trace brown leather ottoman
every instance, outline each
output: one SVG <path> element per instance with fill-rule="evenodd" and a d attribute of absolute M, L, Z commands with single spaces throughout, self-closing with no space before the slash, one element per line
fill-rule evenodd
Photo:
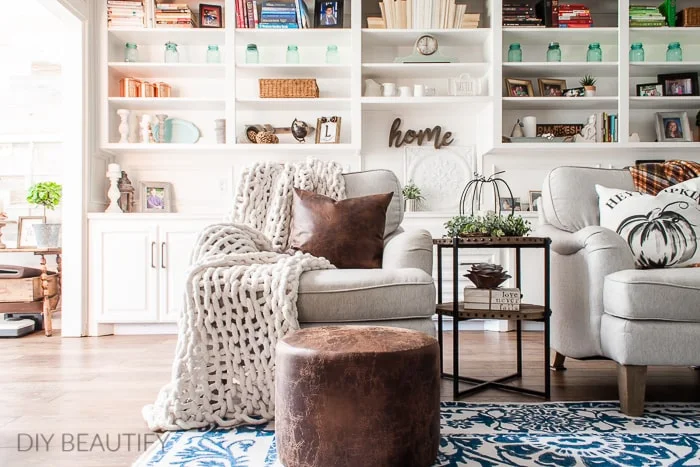
<path fill-rule="evenodd" d="M 276 349 L 276 436 L 279 459 L 285 467 L 426 467 L 433 464 L 437 455 L 440 436 L 440 398 L 439 349 L 437 341 L 426 334 L 414 331 L 387 327 L 341 326 L 310 328 L 298 331 L 281 340 Z"/>

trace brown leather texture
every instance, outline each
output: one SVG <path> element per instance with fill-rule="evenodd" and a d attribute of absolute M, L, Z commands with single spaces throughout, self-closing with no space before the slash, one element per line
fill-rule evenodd
<path fill-rule="evenodd" d="M 287 467 L 427 467 L 433 464 L 437 456 L 440 438 L 440 397 L 439 348 L 435 339 L 423 333 L 398 328 L 353 326 L 305 328 L 284 338 L 276 347 L 276 437 L 279 460 Z"/>
<path fill-rule="evenodd" d="M 328 259 L 335 267 L 342 269 L 362 269 L 381 268 L 384 243 L 384 234 L 387 208 L 391 201 L 393 193 L 373 195 L 336 201 L 328 197 L 304 190 L 295 189 L 292 212 L 292 218 L 289 245 L 290 250 L 303 252 Z"/>

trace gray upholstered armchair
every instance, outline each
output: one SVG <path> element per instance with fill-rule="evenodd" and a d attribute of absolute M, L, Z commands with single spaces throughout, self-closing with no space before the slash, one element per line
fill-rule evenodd
<path fill-rule="evenodd" d="M 544 225 L 537 229 L 537 235 L 552 237 L 552 347 L 556 350 L 555 367 L 563 368 L 564 358 L 608 357 L 619 364 L 618 384 L 623 413 L 640 416 L 643 411 L 646 369 L 648 365 L 697 365 L 700 360 L 700 268 L 640 270 L 635 268 L 633 255 L 627 243 L 613 231 L 600 227 L 596 184 L 612 188 L 635 190 L 630 171 L 569 167 L 560 167 L 550 172 L 544 183 L 541 204 Z"/>
<path fill-rule="evenodd" d="M 393 172 L 385 170 L 371 171 L 345 174 L 346 192 L 348 198 L 392 192 L 394 196 L 387 210 L 383 264 L 382 269 L 345 269 L 310 271 L 304 273 L 300 279 L 298 303 L 299 321 L 302 327 L 318 325 L 341 324 L 362 324 L 403 327 L 434 334 L 435 328 L 432 319 L 435 309 L 435 286 L 431 275 L 433 258 L 431 234 L 424 230 L 406 232 L 400 227 L 403 217 L 403 202 L 400 183 Z"/>

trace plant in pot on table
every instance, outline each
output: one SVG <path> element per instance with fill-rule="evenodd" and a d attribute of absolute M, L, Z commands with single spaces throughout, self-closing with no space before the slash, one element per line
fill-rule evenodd
<path fill-rule="evenodd" d="M 411 179 L 407 185 L 403 187 L 402 193 L 405 199 L 405 212 L 413 212 L 417 211 L 420 203 L 424 198 L 422 195 L 421 190 Z"/>
<path fill-rule="evenodd" d="M 585 94 L 584 92 L 585 97 L 593 97 L 596 95 L 597 87 L 596 88 L 597 79 L 592 76 L 587 74 L 583 78 L 579 80 L 580 85 L 585 88 Z"/>
<path fill-rule="evenodd" d="M 59 205 L 62 197 L 62 186 L 54 182 L 41 182 L 30 187 L 26 198 L 29 203 L 38 206 L 42 206 L 44 210 L 44 219 L 46 216 L 46 209 L 53 210 Z M 60 246 L 60 224 L 53 224 L 46 223 L 42 224 L 37 224 L 33 225 L 38 248 L 54 248 Z"/>

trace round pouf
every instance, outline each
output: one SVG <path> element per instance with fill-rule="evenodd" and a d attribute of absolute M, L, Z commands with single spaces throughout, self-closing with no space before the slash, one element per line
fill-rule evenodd
<path fill-rule="evenodd" d="M 381 327 L 344 326 L 310 328 L 295 332 L 278 343 L 276 350 L 276 436 L 279 459 L 285 467 L 340 467 L 344 466 L 391 467 L 427 467 L 434 463 L 438 451 L 440 435 L 440 398 L 439 349 L 437 340 L 423 333 L 404 329 Z"/>

